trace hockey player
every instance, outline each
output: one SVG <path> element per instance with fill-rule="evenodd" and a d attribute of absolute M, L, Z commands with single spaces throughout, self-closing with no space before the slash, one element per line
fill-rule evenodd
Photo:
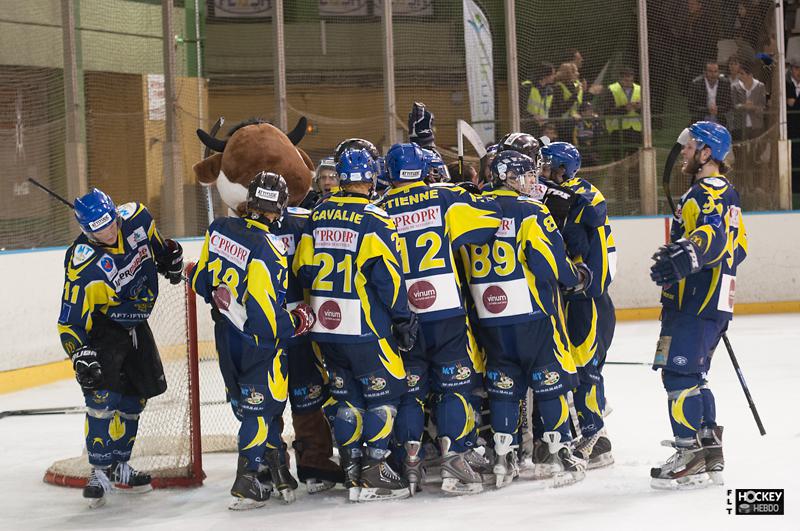
<path fill-rule="evenodd" d="M 516 450 L 519 440 L 517 430 L 520 420 L 520 405 L 529 387 L 533 390 L 550 456 L 542 465 L 550 468 L 554 486 L 568 485 L 584 478 L 585 462 L 573 454 L 569 445 L 571 439 L 567 394 L 577 382 L 577 372 L 570 350 L 564 322 L 560 286 L 570 292 L 581 292 L 591 285 L 592 275 L 585 265 L 574 266 L 567 258 L 562 238 L 546 207 L 524 195 L 536 180 L 535 164 L 529 157 L 513 151 L 502 151 L 492 163 L 493 190 L 485 195 L 492 197 L 502 212 L 502 223 L 491 243 L 469 246 L 470 264 L 468 271 L 470 287 L 480 322 L 480 333 L 487 357 L 487 382 L 496 458 L 494 470 L 498 488 L 509 484 L 517 473 Z"/>
<path fill-rule="evenodd" d="M 297 484 L 287 468 L 282 438 L 282 415 L 288 395 L 287 360 L 281 342 L 308 332 L 314 322 L 314 314 L 306 304 L 299 304 L 289 312 L 283 305 L 287 286 L 287 264 L 284 246 L 279 238 L 270 233 L 269 225 L 281 216 L 288 201 L 288 186 L 280 175 L 261 171 L 249 184 L 244 218 L 229 217 L 217 219 L 209 226 L 199 260 L 192 277 L 192 288 L 212 306 L 215 323 L 215 338 L 221 370 L 234 412 L 241 423 L 238 435 L 239 455 L 237 473 L 231 492 L 234 499 L 229 508 L 233 510 L 245 510 L 263 506 L 270 496 L 270 485 L 259 478 L 259 472 L 268 470 L 272 484 L 286 503 L 292 502 Z"/>
<path fill-rule="evenodd" d="M 415 143 L 393 145 L 385 157 L 393 186 L 380 203 L 397 225 L 404 273 L 410 307 L 420 315 L 422 333 L 417 345 L 404 356 L 408 373 L 408 394 L 403 397 L 398 414 L 397 436 L 405 449 L 404 473 L 409 482 L 417 485 L 422 480 L 420 447 L 424 421 L 423 405 L 430 389 L 435 395 L 435 416 L 442 458 L 442 490 L 452 494 L 478 493 L 482 490 L 481 479 L 465 460 L 468 438 L 474 424 L 471 395 L 481 383 L 468 347 L 467 321 L 453 258 L 462 245 L 486 243 L 500 224 L 497 208 L 490 202 L 479 199 L 460 188 L 432 188 L 425 184 L 427 168 L 425 153 Z"/>
<path fill-rule="evenodd" d="M 608 291 L 616 270 L 616 248 L 607 214 L 606 202 L 601 192 L 589 182 L 577 176 L 581 163 L 581 154 L 573 145 L 563 142 L 554 142 L 541 149 L 543 164 L 549 169 L 550 179 L 575 195 L 561 229 L 569 258 L 576 262 L 585 264 L 592 272 L 594 280 L 588 290 L 583 293 L 575 293 L 565 296 L 565 307 L 567 330 L 581 383 L 573 393 L 581 434 L 576 450 L 588 463 L 587 468 L 592 469 L 612 464 L 611 444 L 604 430 L 603 412 L 605 408 L 605 392 L 602 371 L 613 338 L 616 322 L 614 306 Z"/>
<path fill-rule="evenodd" d="M 408 483 L 391 469 L 386 460 L 398 403 L 405 390 L 406 372 L 398 349 L 411 349 L 416 337 L 417 323 L 415 314 L 409 310 L 398 248 L 398 238 L 394 223 L 383 210 L 370 204 L 369 196 L 376 180 L 378 168 L 370 153 L 364 149 L 350 149 L 341 153 L 337 165 L 342 191 L 314 209 L 297 248 L 293 268 L 303 286 L 310 290 L 310 301 L 320 319 L 312 331 L 312 339 L 318 343 L 328 368 L 332 399 L 325 409 L 332 422 L 350 501 L 367 501 L 409 497 Z"/>
<path fill-rule="evenodd" d="M 715 401 L 706 379 L 713 353 L 733 314 L 735 278 L 738 266 L 746 258 L 747 240 L 738 193 L 723 174 L 728 169 L 724 161 L 731 148 L 731 135 L 725 127 L 715 123 L 702 121 L 695 123 L 684 132 L 688 139 L 682 142 L 683 172 L 693 177 L 690 189 L 681 196 L 671 228 L 670 243 L 659 248 L 653 257 L 651 277 L 662 289 L 661 331 L 653 365 L 654 369 L 662 369 L 662 380 L 668 396 L 668 409 L 675 441 L 664 441 L 665 445 L 674 447 L 676 453 L 661 466 L 651 470 L 651 486 L 660 489 L 700 488 L 711 483 L 721 484 L 724 464 L 722 449 L 722 427 L 716 424 Z"/>
<path fill-rule="evenodd" d="M 296 453 L 298 480 L 305 483 L 309 493 L 320 492 L 344 481 L 342 468 L 330 459 L 333 450 L 330 427 L 322 411 L 322 406 L 329 398 L 327 371 L 318 348 L 307 334 L 287 340 L 285 347 L 288 359 L 289 387 L 289 399 L 292 411 L 292 424 L 295 435 L 292 445 Z M 271 225 L 271 232 L 280 238 L 286 250 L 287 263 L 291 265 L 310 212 L 304 208 L 287 207 L 279 220 Z M 303 290 L 293 272 L 289 269 L 285 301 L 287 309 L 291 310 L 304 301 Z"/>
<path fill-rule="evenodd" d="M 339 188 L 339 179 L 336 170 L 334 161 L 332 157 L 328 157 L 321 160 L 315 171 L 312 183 L 313 187 L 323 198 L 337 192 Z"/>
<path fill-rule="evenodd" d="M 148 399 L 164 393 L 167 386 L 160 357 L 147 321 L 159 296 L 157 272 L 164 274 L 173 284 L 180 282 L 182 270 L 182 248 L 176 241 L 162 238 L 152 217 L 144 205 L 135 202 L 116 207 L 110 197 L 96 188 L 75 200 L 74 211 L 82 233 L 68 249 L 64 261 L 65 279 L 58 329 L 63 348 L 70 357 L 87 406 L 86 423 L 86 444 L 91 473 L 83 494 L 94 508 L 106 502 L 105 494 L 114 488 L 131 492 L 143 492 L 151 489 L 151 475 L 134 469 L 128 464 L 137 432 L 139 419 Z"/>

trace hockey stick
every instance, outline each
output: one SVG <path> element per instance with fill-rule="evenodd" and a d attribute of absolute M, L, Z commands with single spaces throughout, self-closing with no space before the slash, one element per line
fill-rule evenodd
<path fill-rule="evenodd" d="M 685 128 L 679 136 L 678 140 L 672 148 L 666 161 L 662 177 L 662 181 L 663 189 L 675 219 L 678 219 L 677 214 L 676 207 L 671 196 L 669 185 L 673 167 L 682 148 L 689 139 L 689 130 Z M 745 380 L 743 374 L 726 333 L 724 332 L 721 336 L 734 368 L 758 428 L 761 435 L 764 436 L 766 432 L 755 404 Z"/>
<path fill-rule="evenodd" d="M 36 186 L 41 189 L 52 197 L 74 210 L 74 205 L 70 202 L 32 178 L 28 178 L 27 180 Z"/>
<path fill-rule="evenodd" d="M 33 409 L 11 410 L 0 412 L 0 419 L 12 416 L 27 416 L 46 415 L 69 414 L 78 414 L 87 412 L 85 406 L 75 406 L 73 407 L 57 407 Z"/>

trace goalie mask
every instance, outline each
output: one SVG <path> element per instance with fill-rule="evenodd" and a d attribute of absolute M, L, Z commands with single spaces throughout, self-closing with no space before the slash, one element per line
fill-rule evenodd
<path fill-rule="evenodd" d="M 499 153 L 492 162 L 490 168 L 494 187 L 504 186 L 521 194 L 529 194 L 537 180 L 534 161 L 529 157 L 516 151 L 506 150 Z"/>
<path fill-rule="evenodd" d="M 279 216 L 283 213 L 288 203 L 289 196 L 287 184 L 281 175 L 270 172 L 262 171 L 255 176 L 249 185 L 246 206 L 246 217 L 255 220 L 262 220 L 265 214 L 276 214 Z"/>

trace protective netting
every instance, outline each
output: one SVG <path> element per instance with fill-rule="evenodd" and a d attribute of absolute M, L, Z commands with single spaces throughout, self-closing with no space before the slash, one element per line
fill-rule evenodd
<path fill-rule="evenodd" d="M 87 185 L 101 187 L 119 202 L 138 200 L 147 204 L 169 236 L 202 235 L 209 217 L 204 189 L 197 187 L 191 167 L 204 153 L 193 131 L 200 126 L 207 130 L 219 115 L 226 118 L 226 127 L 253 116 L 275 121 L 275 47 L 272 3 L 213 0 L 175 0 L 169 41 L 175 53 L 175 147 L 167 142 L 163 21 L 161 2 L 120 0 L 73 0 L 75 41 L 64 55 L 61 0 L 30 0 L 5 11 L 0 26 L 5 44 L 0 51 L 0 161 L 10 177 L 0 183 L 0 249 L 68 244 L 75 228 L 68 211 L 25 182 L 32 176 L 63 195 L 74 189 L 73 168 L 83 166 Z M 301 146 L 317 161 L 345 138 L 359 135 L 386 149 L 392 121 L 402 139 L 412 101 L 423 101 L 436 115 L 437 143 L 450 161 L 455 153 L 455 122 L 490 123 L 495 139 L 510 130 L 504 2 L 497 0 L 392 1 L 396 111 L 388 117 L 381 0 L 283 2 L 288 128 L 305 115 L 311 124 Z M 652 169 L 641 159 L 643 110 L 637 105 L 641 73 L 637 0 L 566 0 L 559 2 L 515 2 L 521 129 L 576 143 L 582 151 L 586 176 L 601 179 L 614 215 L 642 214 L 640 182 L 653 182 Z M 656 181 L 660 180 L 665 156 L 681 129 L 696 119 L 710 117 L 728 123 L 737 144 L 731 175 L 748 209 L 772 209 L 778 205 L 778 111 L 783 103 L 777 83 L 774 4 L 767 0 L 693 0 L 670 2 L 646 1 Z M 712 113 L 703 77 L 710 61 L 724 78 Z M 794 36 L 796 3 L 787 5 L 788 59 L 800 60 L 800 38 Z M 75 106 L 66 104 L 70 69 L 64 58 L 75 57 L 77 81 Z M 165 184 L 168 167 L 177 167 L 181 191 L 171 192 Z M 754 74 L 756 90 L 740 88 L 744 69 Z M 79 116 L 77 145 L 69 140 L 71 116 Z M 792 121 L 800 111 L 789 110 L 790 136 L 798 136 Z M 491 64 L 481 59 L 482 48 L 490 45 Z M 666 203 L 658 185 L 659 211 L 666 214 Z M 486 98 L 480 110 L 470 103 L 474 98 Z M 215 192 L 214 212 L 224 211 Z M 164 156 L 174 151 L 174 165 Z"/>
<path fill-rule="evenodd" d="M 726 173 L 739 192 L 745 210 L 777 209 L 779 196 L 778 177 L 778 106 L 785 104 L 779 96 L 777 52 L 776 42 L 775 3 L 762 0 L 693 0 L 675 3 L 651 0 L 647 2 L 647 18 L 654 144 L 658 149 L 657 165 L 660 178 L 666 154 L 682 129 L 695 121 L 706 119 L 722 123 L 731 131 L 735 144 L 727 162 L 731 169 Z M 676 199 L 688 188 L 688 180 L 674 171 L 671 195 Z M 660 212 L 669 212 L 668 207 L 662 201 Z"/>

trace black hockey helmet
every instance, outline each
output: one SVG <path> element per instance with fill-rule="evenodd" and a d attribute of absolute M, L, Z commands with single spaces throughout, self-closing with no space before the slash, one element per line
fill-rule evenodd
<path fill-rule="evenodd" d="M 246 208 L 246 217 L 251 219 L 258 220 L 266 213 L 273 213 L 281 215 L 287 206 L 289 197 L 288 188 L 287 183 L 281 175 L 275 173 L 264 171 L 260 171 L 253 179 L 248 188 Z"/>
<path fill-rule="evenodd" d="M 538 157 L 540 146 L 539 141 L 533 136 L 526 133 L 516 132 L 506 134 L 499 143 L 499 150 L 503 151 L 507 150 L 516 151 L 529 157 L 535 162 Z"/>
<path fill-rule="evenodd" d="M 335 164 L 338 164 L 340 157 L 345 151 L 353 149 L 357 150 L 361 149 L 365 149 L 375 161 L 380 157 L 380 153 L 373 143 L 367 140 L 358 138 L 351 138 L 343 141 L 336 147 L 333 158 Z"/>

